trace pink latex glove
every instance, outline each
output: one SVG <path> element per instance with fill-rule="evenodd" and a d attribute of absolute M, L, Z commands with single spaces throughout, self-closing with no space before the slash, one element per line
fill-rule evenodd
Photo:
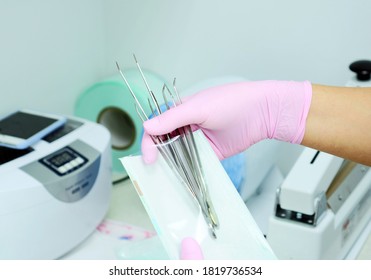
<path fill-rule="evenodd" d="M 182 240 L 181 247 L 181 254 L 180 259 L 185 260 L 199 260 L 204 259 L 202 251 L 197 241 L 192 238 L 188 237 Z"/>
<path fill-rule="evenodd" d="M 142 150 L 143 158 L 146 163 L 151 163 L 155 161 L 157 156 L 157 150 L 149 135 L 160 135 L 169 133 L 177 128 L 190 124 L 196 129 L 201 128 L 219 159 L 223 159 L 243 151 L 252 145 L 264 139 L 275 139 L 292 143 L 300 144 L 304 136 L 306 120 L 311 102 L 312 90 L 310 82 L 278 81 L 257 81 L 228 84 L 207 89 L 189 97 L 183 103 L 144 123 L 145 132 L 142 141 Z"/>

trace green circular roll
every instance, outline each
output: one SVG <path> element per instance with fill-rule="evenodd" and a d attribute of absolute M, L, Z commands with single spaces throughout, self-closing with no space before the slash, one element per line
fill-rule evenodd
<path fill-rule="evenodd" d="M 111 132 L 111 141 L 112 161 L 113 171 L 121 173 L 125 171 L 119 160 L 121 157 L 140 153 L 140 149 L 142 132 L 142 122 L 137 113 L 135 107 L 135 102 L 129 90 L 120 76 L 117 76 L 95 83 L 81 94 L 78 98 L 75 105 L 74 114 L 79 117 L 104 125 Z M 148 114 L 148 102 L 149 94 L 138 69 L 130 69 L 123 72 L 137 98 Z M 144 74 L 149 85 L 158 100 L 162 103 L 162 88 L 165 82 L 164 79 L 149 71 L 143 70 Z"/>

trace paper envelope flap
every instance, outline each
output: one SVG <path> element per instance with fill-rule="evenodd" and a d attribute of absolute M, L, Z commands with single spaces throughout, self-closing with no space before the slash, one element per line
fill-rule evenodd
<path fill-rule="evenodd" d="M 170 259 L 179 259 L 181 240 L 186 237 L 192 237 L 198 241 L 203 251 L 205 259 L 277 259 L 230 179 L 201 131 L 196 131 L 194 135 L 199 152 L 204 175 L 215 210 L 218 217 L 220 226 L 216 231 L 217 238 L 215 239 L 210 235 L 207 225 L 194 199 L 184 185 L 167 164 L 160 154 L 156 163 L 149 165 L 145 164 L 140 156 L 126 157 L 121 159 L 122 163 L 127 171 L 158 234 Z"/>

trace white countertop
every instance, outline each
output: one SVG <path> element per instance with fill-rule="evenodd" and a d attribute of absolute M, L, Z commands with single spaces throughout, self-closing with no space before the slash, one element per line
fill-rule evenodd
<path fill-rule="evenodd" d="M 148 216 L 130 180 L 128 179 L 113 186 L 110 207 L 103 222 L 84 242 L 60 259 L 123 259 L 166 259 L 166 255 L 152 225 L 151 221 Z M 371 260 L 371 222 L 360 238 L 358 246 L 351 254 L 351 259 L 362 259 Z"/>
<path fill-rule="evenodd" d="M 149 256 L 146 256 L 146 247 L 150 249 L 154 246 L 158 246 L 159 242 L 157 238 L 151 222 L 130 180 L 128 179 L 113 186 L 110 207 L 104 219 L 99 227 L 81 244 L 63 257 L 61 259 L 142 259 L 140 258 L 149 259 L 150 257 L 157 258 L 157 255 L 162 256 L 162 252 L 158 254 L 151 252 Z M 124 255 L 128 251 L 132 251 L 132 255 Z"/>

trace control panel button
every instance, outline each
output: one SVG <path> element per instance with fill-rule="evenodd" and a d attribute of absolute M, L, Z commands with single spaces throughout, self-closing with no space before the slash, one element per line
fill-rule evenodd
<path fill-rule="evenodd" d="M 63 148 L 56 152 L 40 160 L 39 160 L 42 164 L 61 176 L 65 175 L 74 171 L 87 163 L 89 161 L 85 157 L 73 149 L 67 146 L 67 147 Z"/>
<path fill-rule="evenodd" d="M 66 173 L 68 170 L 63 166 L 62 166 L 58 168 L 58 172 L 60 172 L 62 174 Z"/>
<path fill-rule="evenodd" d="M 78 164 L 82 164 L 84 161 L 81 157 L 77 157 L 75 160 Z"/>
<path fill-rule="evenodd" d="M 63 165 L 68 171 L 74 168 L 74 166 L 70 163 L 65 163 L 67 164 Z"/>
<path fill-rule="evenodd" d="M 70 163 L 73 167 L 77 167 L 80 163 L 77 161 L 76 160 L 72 160 Z"/>

